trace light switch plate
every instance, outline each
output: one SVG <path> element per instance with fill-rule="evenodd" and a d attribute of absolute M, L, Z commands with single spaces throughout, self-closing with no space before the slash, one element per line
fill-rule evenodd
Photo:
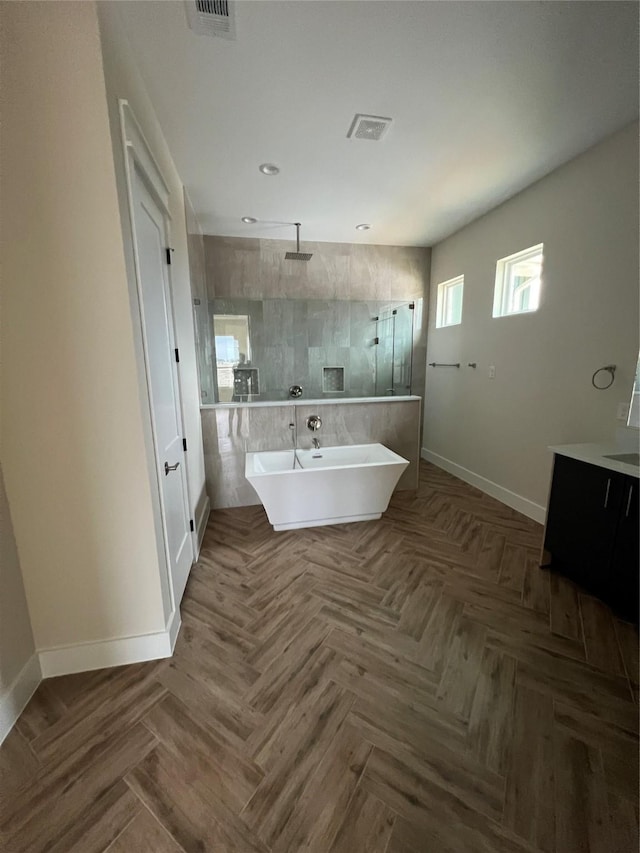
<path fill-rule="evenodd" d="M 496 370 L 495 365 L 491 364 L 493 365 L 489 365 L 488 371 L 488 375 L 489 379 L 495 379 L 496 374 Z"/>
<path fill-rule="evenodd" d="M 616 418 L 617 420 L 626 422 L 628 417 L 629 407 L 628 403 L 624 402 L 619 402 L 617 407 L 617 411 Z"/>

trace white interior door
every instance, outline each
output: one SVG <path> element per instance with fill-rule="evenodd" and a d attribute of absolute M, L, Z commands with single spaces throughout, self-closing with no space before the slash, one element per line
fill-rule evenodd
<path fill-rule="evenodd" d="M 192 564 L 193 554 L 190 525 L 179 386 L 176 359 L 172 304 L 166 254 L 167 247 L 165 214 L 146 185 L 138 169 L 134 168 L 132 192 L 134 237 L 137 258 L 146 369 L 150 400 L 160 498 L 164 525 L 165 543 L 170 570 L 175 606 L 179 606 Z"/>

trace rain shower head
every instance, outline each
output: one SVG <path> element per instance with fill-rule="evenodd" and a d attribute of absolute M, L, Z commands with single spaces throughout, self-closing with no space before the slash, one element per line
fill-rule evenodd
<path fill-rule="evenodd" d="M 285 255 L 285 259 L 303 261 L 308 261 L 312 258 L 312 253 L 292 252 L 288 251 Z"/>
<path fill-rule="evenodd" d="M 297 235 L 296 238 L 296 252 L 287 251 L 285 255 L 285 259 L 303 261 L 308 261 L 312 258 L 312 253 L 306 253 L 300 252 L 300 231 L 301 223 L 295 223 Z"/>

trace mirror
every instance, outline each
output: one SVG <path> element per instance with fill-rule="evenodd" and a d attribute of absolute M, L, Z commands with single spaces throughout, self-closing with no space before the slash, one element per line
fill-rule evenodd
<path fill-rule="evenodd" d="M 629 413 L 627 422 L 627 426 L 631 427 L 640 428 L 640 357 L 639 355 L 635 376 L 629 408 Z"/>

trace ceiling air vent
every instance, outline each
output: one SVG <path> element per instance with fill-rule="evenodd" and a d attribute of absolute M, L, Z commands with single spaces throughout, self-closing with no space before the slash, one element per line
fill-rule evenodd
<path fill-rule="evenodd" d="M 356 114 L 347 133 L 347 138 L 366 139 L 377 141 L 384 135 L 392 120 L 391 118 L 370 115 Z"/>
<path fill-rule="evenodd" d="M 230 0 L 186 0 L 186 6 L 189 25 L 195 33 L 232 39 L 236 39 L 235 20 L 235 4 Z"/>

